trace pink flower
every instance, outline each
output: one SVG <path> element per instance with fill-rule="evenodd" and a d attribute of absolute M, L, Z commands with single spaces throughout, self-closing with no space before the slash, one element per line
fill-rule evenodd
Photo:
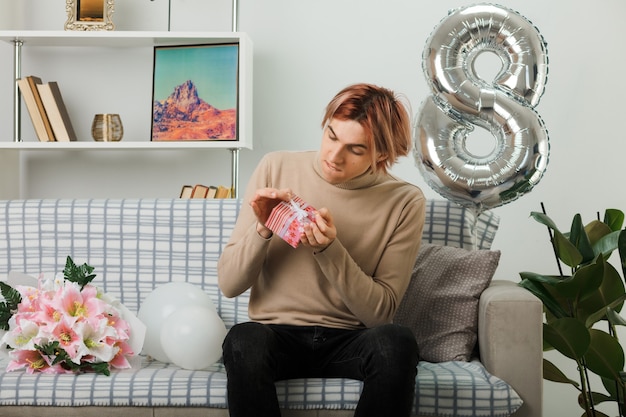
<path fill-rule="evenodd" d="M 39 305 L 39 309 L 31 314 L 32 319 L 41 325 L 43 331 L 50 333 L 63 318 L 63 314 L 54 306 L 52 302 L 54 298 L 49 296 L 47 293 L 41 295 L 38 303 Z"/>
<path fill-rule="evenodd" d="M 134 353 L 131 348 L 126 342 L 122 341 L 117 341 L 114 345 L 118 350 L 114 358 L 110 362 L 111 366 L 118 369 L 129 369 L 131 366 L 127 358 L 128 357 L 133 355 Z"/>
<path fill-rule="evenodd" d="M 71 282 L 67 282 L 63 287 L 59 288 L 52 304 L 60 313 L 69 317 L 72 324 L 80 320 L 87 320 L 98 319 L 98 316 L 104 312 L 105 306 L 103 302 L 97 298 L 97 290 L 95 287 L 88 285 L 81 290 L 78 284 Z"/>
<path fill-rule="evenodd" d="M 125 320 L 117 314 L 109 314 L 107 317 L 108 322 L 108 326 L 109 326 L 115 330 L 117 339 L 127 341 L 130 337 L 130 327 L 127 321 Z"/>
<path fill-rule="evenodd" d="M 59 342 L 60 347 L 64 349 L 69 356 L 73 359 L 77 356 L 79 348 L 82 342 L 81 338 L 75 330 L 74 330 L 66 317 L 64 317 L 53 329 L 51 333 L 55 340 Z"/>
<path fill-rule="evenodd" d="M 12 371 L 20 369 L 25 369 L 27 373 L 32 374 L 36 372 L 49 373 L 67 373 L 60 365 L 50 365 L 49 360 L 38 351 L 36 350 L 14 350 L 9 353 L 10 358 L 12 359 L 7 366 L 7 371 Z"/>
<path fill-rule="evenodd" d="M 39 303 L 40 291 L 36 288 L 25 286 L 16 286 L 16 290 L 21 294 L 22 302 L 18 306 L 18 313 L 28 314 L 36 312 L 39 310 Z"/>

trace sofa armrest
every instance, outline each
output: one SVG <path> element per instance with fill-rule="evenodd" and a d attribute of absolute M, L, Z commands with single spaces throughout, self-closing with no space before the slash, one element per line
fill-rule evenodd
<path fill-rule="evenodd" d="M 494 280 L 481 296 L 479 306 L 478 339 L 481 361 L 489 372 L 510 384 L 524 401 L 524 405 L 513 415 L 517 417 L 536 417 L 542 415 L 543 399 L 543 375 L 542 371 L 543 353 L 542 329 L 543 317 L 543 307 L 541 301 L 532 294 L 512 281 Z"/>

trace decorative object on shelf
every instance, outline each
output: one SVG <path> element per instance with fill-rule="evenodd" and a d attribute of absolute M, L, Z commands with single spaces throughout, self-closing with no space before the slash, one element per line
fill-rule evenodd
<path fill-rule="evenodd" d="M 154 53 L 153 90 L 153 116 L 151 137 L 153 141 L 196 141 L 217 140 L 238 141 L 238 109 L 239 43 L 225 43 L 223 44 L 167 46 L 156 46 Z"/>
<path fill-rule="evenodd" d="M 116 29 L 111 16 L 114 12 L 114 0 L 66 0 L 66 10 L 68 18 L 64 26 L 65 30 L 90 31 L 108 30 L 110 31 Z"/>
<path fill-rule="evenodd" d="M 107 142 L 120 141 L 123 136 L 123 126 L 119 114 L 96 114 L 93 119 L 91 132 L 94 140 Z"/>
<path fill-rule="evenodd" d="M 183 185 L 180 193 L 179 198 L 191 198 L 193 194 L 193 192 L 194 186 L 190 185 Z"/>
<path fill-rule="evenodd" d="M 37 88 L 48 119 L 54 134 L 55 141 L 64 142 L 76 141 L 77 139 L 74 129 L 71 122 L 69 114 L 64 102 L 58 83 L 54 81 L 37 84 Z"/>
<path fill-rule="evenodd" d="M 33 75 L 17 79 L 18 88 L 23 99 L 32 122 L 37 138 L 42 142 L 48 142 L 55 141 L 54 133 L 48 117 L 47 116 L 39 91 L 38 85 L 42 84 L 41 78 Z"/>

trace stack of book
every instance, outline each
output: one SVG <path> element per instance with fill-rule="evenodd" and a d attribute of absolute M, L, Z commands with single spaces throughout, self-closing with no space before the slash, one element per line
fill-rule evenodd
<path fill-rule="evenodd" d="M 183 185 L 182 190 L 181 188 L 180 198 L 230 198 L 232 195 L 232 189 L 221 185 L 219 186 L 208 186 L 200 184 L 193 185 L 195 186 L 187 185 Z"/>
<path fill-rule="evenodd" d="M 24 101 L 34 127 L 35 132 L 39 141 L 46 142 L 58 141 L 63 142 L 76 141 L 76 135 L 72 125 L 57 82 L 53 81 L 44 84 L 40 78 L 35 76 L 28 76 L 17 80 L 19 91 Z"/>

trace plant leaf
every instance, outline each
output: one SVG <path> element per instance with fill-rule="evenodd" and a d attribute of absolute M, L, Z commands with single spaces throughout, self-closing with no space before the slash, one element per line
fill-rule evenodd
<path fill-rule="evenodd" d="M 607 317 L 610 323 L 614 325 L 619 325 L 626 326 L 626 320 L 619 314 L 616 311 L 609 307 L 606 312 Z M 626 300 L 626 295 L 625 298 Z"/>
<path fill-rule="evenodd" d="M 543 324 L 543 339 L 561 353 L 566 356 L 577 361 L 581 360 L 587 351 L 591 340 L 590 331 L 577 319 L 567 317 L 555 320 L 548 324 L 546 323 Z"/>
<path fill-rule="evenodd" d="M 562 281 L 565 277 L 556 276 L 552 275 L 547 275 L 524 271 L 525 272 L 520 272 L 520 277 L 523 279 L 527 279 L 534 282 L 540 283 L 544 283 L 554 285 Z"/>
<path fill-rule="evenodd" d="M 608 225 L 603 222 L 599 220 L 594 220 L 585 226 L 585 232 L 586 232 L 590 242 L 592 245 L 600 239 L 605 236 L 611 233 L 612 231 Z"/>
<path fill-rule="evenodd" d="M 556 290 L 565 297 L 571 300 L 576 304 L 580 301 L 590 297 L 600 288 L 604 278 L 605 261 L 600 254 L 596 262 L 586 265 L 576 270 L 572 276 L 563 280 L 555 285 Z"/>
<path fill-rule="evenodd" d="M 524 278 L 518 285 L 526 289 L 541 300 L 545 308 L 553 315 L 558 318 L 568 317 L 570 316 L 556 298 L 550 292 L 543 283 L 542 278 L 547 277 L 541 275 L 528 272 L 524 272 L 519 274 Z"/>
<path fill-rule="evenodd" d="M 35 348 L 41 352 L 41 354 L 49 357 L 53 359 L 51 363 L 53 366 L 61 362 L 68 357 L 68 356 L 64 349 L 60 348 L 60 345 L 58 341 L 49 341 L 44 344 L 36 345 L 35 344 Z"/>
<path fill-rule="evenodd" d="M 540 223 L 555 231 L 558 231 L 558 227 L 556 225 L 549 216 L 540 212 L 534 212 L 534 211 L 530 213 L 530 216 Z"/>
<path fill-rule="evenodd" d="M 22 300 L 19 291 L 18 291 L 6 283 L 1 281 L 0 282 L 0 291 L 6 303 L 10 306 L 16 308 Z"/>
<path fill-rule="evenodd" d="M 593 249 L 596 255 L 601 253 L 605 259 L 608 259 L 614 250 L 618 248 L 618 242 L 620 231 L 611 232 L 599 238 L 593 245 Z"/>
<path fill-rule="evenodd" d="M 620 232 L 618 239 L 618 248 L 620 260 L 621 261 L 622 271 L 624 277 L 626 280 L 626 229 L 625 229 Z"/>
<path fill-rule="evenodd" d="M 596 417 L 611 417 L 606 414 L 599 411 L 594 407 L 592 412 L 591 406 L 590 408 L 583 413 L 580 417 L 587 417 L 591 416 Z M 585 407 L 584 402 L 582 397 L 582 393 L 578 395 L 578 402 L 580 407 L 584 409 L 585 409 Z M 598 393 L 592 393 L 592 396 L 595 400 L 595 395 L 593 395 Z"/>
<path fill-rule="evenodd" d="M 561 232 L 555 231 L 554 234 L 555 247 L 557 252 L 558 257 L 569 267 L 574 268 L 581 264 L 583 261 L 583 256 L 574 244 L 564 235 Z"/>
<path fill-rule="evenodd" d="M 94 279 L 96 275 L 92 273 L 94 269 L 93 267 L 88 265 L 85 263 L 78 267 L 69 255 L 66 260 L 66 264 L 63 272 L 66 280 L 77 283 L 81 286 L 81 289 L 88 284 Z"/>
<path fill-rule="evenodd" d="M 624 296 L 626 292 L 623 281 L 618 272 L 610 263 L 605 263 L 604 276 L 602 283 L 596 292 L 586 299 L 580 302 L 577 307 L 577 314 L 580 319 L 587 321 L 587 327 L 591 327 L 591 325 L 599 320 L 604 319 L 607 307 L 611 307 L 617 311 L 620 311 L 625 300 Z"/>
<path fill-rule="evenodd" d="M 0 303 L 0 330 L 9 330 L 9 320 L 17 310 L 18 306 L 22 299 L 20 293 L 8 284 L 4 282 L 0 281 L 0 292 L 5 301 Z"/>
<path fill-rule="evenodd" d="M 582 260 L 578 263 L 587 263 L 594 259 L 595 255 L 593 251 L 590 239 L 587 233 L 587 228 L 583 226 L 580 214 L 576 214 L 573 218 L 569 236 L 569 241 L 575 246 L 582 257 Z M 574 267 L 575 265 L 569 265 Z"/>
<path fill-rule="evenodd" d="M 625 362 L 624 357 L 624 352 L 618 341 L 612 336 L 603 331 L 596 329 L 590 329 L 589 331 L 591 338 L 590 345 L 585 357 L 587 368 L 599 376 L 616 380 L 620 379 L 620 372 L 623 371 Z"/>
<path fill-rule="evenodd" d="M 558 256 L 564 263 L 572 268 L 580 264 L 582 260 L 582 256 L 578 250 L 563 233 L 561 233 L 557 226 L 549 216 L 539 212 L 531 212 L 530 216 L 538 222 L 553 230 L 554 234 L 552 244 Z"/>
<path fill-rule="evenodd" d="M 613 379 L 606 378 L 602 377 L 601 380 L 604 387 L 608 393 L 609 395 L 609 399 L 613 400 L 617 400 L 617 390 L 616 381 Z"/>
<path fill-rule="evenodd" d="M 592 392 L 592 395 L 593 401 L 595 405 L 608 401 L 614 401 L 615 399 L 605 394 L 597 392 Z"/>
<path fill-rule="evenodd" d="M 543 378 L 550 381 L 560 383 L 568 383 L 576 387 L 579 387 L 579 383 L 573 380 L 568 378 L 558 367 L 551 362 L 544 358 L 543 361 Z"/>
<path fill-rule="evenodd" d="M 85 364 L 85 368 L 93 370 L 95 373 L 110 376 L 110 367 L 108 363 L 106 362 L 97 362 L 99 363 L 95 363 Z"/>
<path fill-rule="evenodd" d="M 615 325 L 622 324 L 618 322 L 623 319 L 619 315 L 613 308 L 617 306 L 621 307 L 623 303 L 626 299 L 626 295 L 622 295 L 622 296 L 595 312 L 587 316 L 585 323 L 587 328 L 591 328 L 595 323 L 601 320 L 606 319 L 611 323 Z M 614 324 L 614 320 L 617 321 Z"/>
<path fill-rule="evenodd" d="M 606 209 L 604 217 L 604 223 L 607 224 L 612 231 L 618 231 L 622 228 L 625 216 L 622 210 L 616 209 Z"/>

